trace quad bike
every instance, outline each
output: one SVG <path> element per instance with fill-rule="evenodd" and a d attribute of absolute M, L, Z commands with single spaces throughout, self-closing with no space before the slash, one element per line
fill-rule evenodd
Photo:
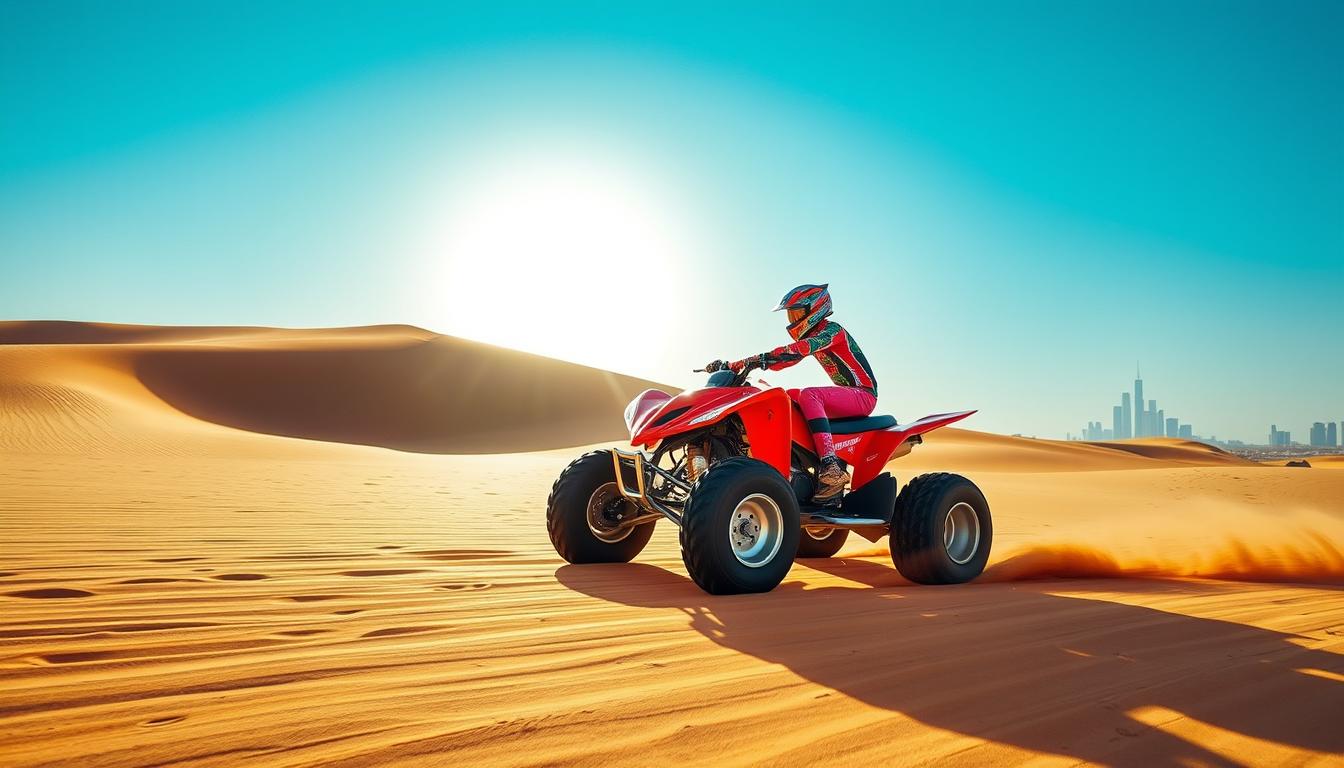
<path fill-rule="evenodd" d="M 970 480 L 955 474 L 935 473 L 914 477 L 897 495 L 897 481 L 882 467 L 922 442 L 922 435 L 976 413 L 971 411 L 932 415 L 902 426 L 891 415 L 830 420 L 837 457 L 853 470 L 851 490 L 822 506 L 812 502 L 819 463 L 802 411 L 783 388 L 760 388 L 746 382 L 749 372 L 772 361 L 754 358 L 742 371 L 719 370 L 710 375 L 706 386 L 673 396 L 653 388 L 638 395 L 624 411 L 632 445 L 648 451 L 601 450 L 588 453 L 571 463 L 559 476 L 548 499 L 547 527 L 557 554 L 574 564 L 628 562 L 645 547 L 659 518 L 679 525 L 683 561 L 694 582 L 709 594 L 765 593 L 780 583 L 796 558 L 827 558 L 839 551 L 851 530 L 872 541 L 890 533 L 892 560 L 903 576 L 922 585 L 970 582 L 983 571 L 991 548 L 992 522 L 986 498 Z"/>

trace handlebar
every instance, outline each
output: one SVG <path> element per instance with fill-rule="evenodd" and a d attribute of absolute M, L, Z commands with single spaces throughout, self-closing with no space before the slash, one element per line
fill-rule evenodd
<path fill-rule="evenodd" d="M 741 386 L 745 385 L 748 374 L 756 370 L 765 369 L 759 356 L 753 356 L 745 360 L 742 370 L 734 375 L 732 386 Z M 726 366 L 715 371 L 709 371 L 707 368 L 695 369 L 691 372 L 702 373 L 715 373 L 726 370 L 732 370 Z"/>

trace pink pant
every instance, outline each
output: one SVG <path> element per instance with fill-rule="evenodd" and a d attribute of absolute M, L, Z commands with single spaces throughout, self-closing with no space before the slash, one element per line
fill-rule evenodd
<path fill-rule="evenodd" d="M 798 403 L 812 433 L 815 446 L 819 457 L 834 455 L 832 435 L 830 429 L 829 418 L 845 418 L 867 416 L 873 411 L 876 403 L 876 396 L 861 387 L 824 386 L 789 390 L 788 395 Z"/>

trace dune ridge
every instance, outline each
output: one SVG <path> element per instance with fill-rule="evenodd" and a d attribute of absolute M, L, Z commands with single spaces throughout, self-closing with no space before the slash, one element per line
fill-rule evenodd
<path fill-rule="evenodd" d="M 23 450 L 109 447 L 120 433 L 153 449 L 173 440 L 155 432 L 209 434 L 204 424 L 263 434 L 431 453 L 490 453 L 543 449 L 617 439 L 625 432 L 621 415 L 628 400 L 654 382 L 402 326 L 304 330 L 249 328 L 164 328 L 99 324 L 0 323 L 0 416 L 9 426 L 0 446 Z M 163 418 L 175 413 L 190 417 L 168 425 Z"/>

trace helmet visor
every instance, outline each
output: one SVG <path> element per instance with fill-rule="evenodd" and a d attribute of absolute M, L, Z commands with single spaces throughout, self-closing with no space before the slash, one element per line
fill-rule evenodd
<path fill-rule="evenodd" d="M 787 309 L 788 315 L 788 319 L 790 324 L 798 322 L 805 317 L 807 313 L 807 309 L 803 307 L 792 307 Z"/>

